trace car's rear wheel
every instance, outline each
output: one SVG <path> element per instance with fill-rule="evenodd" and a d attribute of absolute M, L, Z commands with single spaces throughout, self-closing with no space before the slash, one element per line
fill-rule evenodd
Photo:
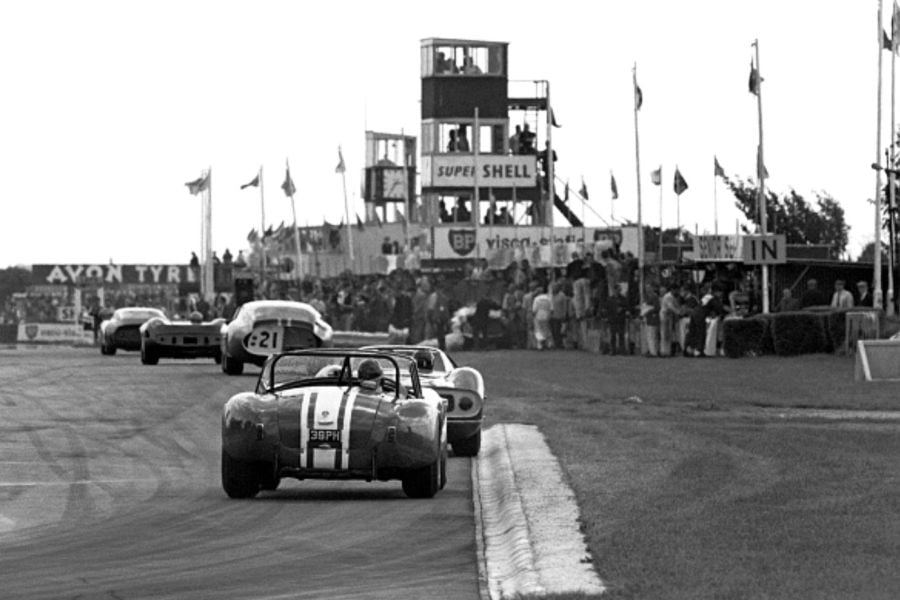
<path fill-rule="evenodd" d="M 227 353 L 222 355 L 221 366 L 223 372 L 229 375 L 240 375 L 243 371 L 243 362 L 233 358 L 229 357 Z"/>
<path fill-rule="evenodd" d="M 440 457 L 431 464 L 423 468 L 411 471 L 402 479 L 402 485 L 404 493 L 411 498 L 432 498 L 440 488 L 441 472 Z"/>
<path fill-rule="evenodd" d="M 238 499 L 251 498 L 257 495 L 260 488 L 257 467 L 254 463 L 233 459 L 222 449 L 222 465 L 221 463 L 223 489 L 229 497 Z"/>
<path fill-rule="evenodd" d="M 116 354 L 116 348 L 117 347 L 109 345 L 111 346 L 107 346 L 106 353 L 106 354 L 111 356 Z"/>
<path fill-rule="evenodd" d="M 267 491 L 273 491 L 278 488 L 281 479 L 278 474 L 275 465 L 269 463 L 261 462 L 257 464 L 257 473 L 259 484 L 261 489 Z"/>
<path fill-rule="evenodd" d="M 146 344 L 142 344 L 141 349 L 141 360 L 142 364 L 149 365 L 156 365 L 159 361 L 159 357 L 155 351 L 149 348 L 147 348 Z"/>
<path fill-rule="evenodd" d="M 464 439 L 453 442 L 452 446 L 454 454 L 457 456 L 477 456 L 480 450 L 481 442 L 481 431 L 479 431 L 474 435 Z"/>

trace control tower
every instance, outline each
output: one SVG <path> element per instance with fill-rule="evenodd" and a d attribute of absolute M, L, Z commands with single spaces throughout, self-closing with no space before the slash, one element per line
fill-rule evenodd
<path fill-rule="evenodd" d="M 436 229 L 435 239 L 442 237 L 438 229 L 445 228 L 461 231 L 468 227 L 473 244 L 480 228 L 500 226 L 527 226 L 552 227 L 554 205 L 575 227 L 582 224 L 555 192 L 553 156 L 551 138 L 552 124 L 548 81 L 510 81 L 508 77 L 508 42 L 429 38 L 421 41 L 421 145 L 421 188 L 423 221 Z"/>

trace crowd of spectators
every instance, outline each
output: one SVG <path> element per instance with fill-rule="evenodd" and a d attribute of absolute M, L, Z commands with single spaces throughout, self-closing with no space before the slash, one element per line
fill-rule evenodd
<path fill-rule="evenodd" d="M 721 320 L 761 313 L 760 283 L 752 270 L 745 273 L 736 264 L 698 274 L 695 270 L 645 266 L 643 299 L 639 291 L 640 274 L 636 257 L 612 247 L 598 253 L 573 254 L 565 268 L 532 268 L 527 260 L 514 261 L 504 270 L 488 270 L 486 260 L 471 261 L 462 271 L 426 272 L 416 268 L 398 268 L 387 274 L 356 275 L 348 271 L 331 278 L 308 277 L 301 283 L 274 279 L 256 291 L 256 299 L 294 299 L 312 304 L 337 331 L 388 332 L 393 342 L 417 343 L 428 340 L 442 347 L 449 341 L 458 346 L 480 348 L 496 347 L 546 350 L 580 348 L 612 354 L 642 354 L 646 356 L 712 356 L 721 353 Z M 197 294 L 180 295 L 173 286 L 145 286 L 83 291 L 81 321 L 94 329 L 118 307 L 153 305 L 177 320 L 199 311 L 205 320 L 231 318 L 236 309 L 234 293 L 218 293 L 210 303 Z M 819 289 L 816 279 L 809 279 L 797 299 L 789 288 L 772 308 L 773 312 L 798 310 L 810 306 L 852 307 L 873 305 L 867 281 L 858 281 L 852 287 L 837 279 L 832 294 Z M 0 314 L 1 323 L 56 322 L 65 318 L 60 308 L 71 303 L 71 298 L 49 293 L 30 293 L 6 301 Z M 225 260 L 233 262 L 226 249 Z"/>

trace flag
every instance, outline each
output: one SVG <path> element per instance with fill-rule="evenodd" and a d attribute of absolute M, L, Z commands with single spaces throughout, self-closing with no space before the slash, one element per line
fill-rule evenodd
<path fill-rule="evenodd" d="M 341 173 L 341 174 L 345 172 L 345 163 L 342 154 L 342 150 L 340 146 L 338 147 L 339 161 L 335 169 L 335 173 Z"/>
<path fill-rule="evenodd" d="M 208 173 L 193 181 L 185 183 L 189 190 L 192 195 L 196 195 L 203 191 L 207 190 L 209 188 L 209 184 L 210 174 Z"/>
<path fill-rule="evenodd" d="M 259 174 L 257 174 L 255 178 L 249 182 L 240 186 L 241 190 L 245 189 L 248 187 L 258 187 L 259 183 Z"/>
<path fill-rule="evenodd" d="M 588 190 L 587 190 L 585 182 L 582 176 L 581 183 L 582 183 L 581 188 L 579 193 L 585 201 L 589 200 Z"/>
<path fill-rule="evenodd" d="M 364 226 L 363 222 L 357 212 L 356 216 L 357 224 L 357 225 L 360 230 L 360 231 L 364 231 Z"/>
<path fill-rule="evenodd" d="M 725 178 L 725 173 L 723 169 L 719 163 L 718 162 L 717 157 L 714 156 L 714 176 L 719 176 L 723 178 Z"/>
<path fill-rule="evenodd" d="M 677 195 L 681 195 L 685 191 L 688 189 L 688 185 L 681 174 L 677 166 L 676 167 L 674 178 L 674 190 Z"/>
<path fill-rule="evenodd" d="M 655 185 L 661 185 L 662 177 L 662 168 L 661 166 L 656 170 L 651 172 L 651 182 Z"/>
<path fill-rule="evenodd" d="M 259 238 L 258 234 L 255 228 L 254 228 L 248 233 L 247 238 L 247 240 L 251 245 L 257 243 L 257 242 Z"/>
<path fill-rule="evenodd" d="M 643 98 L 642 91 L 635 79 L 634 86 L 634 97 L 635 109 L 636 111 L 640 110 L 643 102 Z"/>
<path fill-rule="evenodd" d="M 611 188 L 611 192 L 612 198 L 613 200 L 618 199 L 618 193 L 616 181 L 614 176 L 611 171 L 611 184 L 610 182 Z"/>
<path fill-rule="evenodd" d="M 756 67 L 753 63 L 752 58 L 750 64 L 751 68 L 748 85 L 750 94 L 751 93 L 758 96 L 759 94 L 759 86 L 761 79 L 758 71 Z"/>
<path fill-rule="evenodd" d="M 551 125 L 554 127 L 560 128 L 561 127 L 557 122 L 555 116 L 555 114 L 552 107 L 550 109 L 550 115 Z"/>
<path fill-rule="evenodd" d="M 568 203 L 570 196 L 570 187 L 569 182 L 570 181 L 566 180 L 564 191 L 564 203 Z"/>
<path fill-rule="evenodd" d="M 266 239 L 270 237 L 274 234 L 274 230 L 272 225 L 270 225 L 265 231 L 263 234 L 263 239 Z"/>
<path fill-rule="evenodd" d="M 757 178 L 761 180 L 769 178 L 769 174 L 762 160 L 761 151 L 761 147 L 758 146 L 757 159 Z"/>
<path fill-rule="evenodd" d="M 882 30 L 882 49 L 891 50 L 893 49 L 893 44 L 891 38 L 887 35 L 886 31 Z"/>
<path fill-rule="evenodd" d="M 286 175 L 285 180 L 281 186 L 286 196 L 293 196 L 296 191 L 294 184 L 291 177 L 289 167 L 286 167 Z"/>

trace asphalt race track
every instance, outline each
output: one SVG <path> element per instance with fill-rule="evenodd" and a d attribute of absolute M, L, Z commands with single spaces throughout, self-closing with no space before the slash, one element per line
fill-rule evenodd
<path fill-rule="evenodd" d="M 162 360 L 158 366 L 141 366 L 137 352 L 104 357 L 95 349 L 34 347 L 0 350 L 0 598 L 167 598 L 178 599 L 269 598 L 479 598 L 469 459 L 450 458 L 447 487 L 432 500 L 409 500 L 398 483 L 283 481 L 281 488 L 245 502 L 228 499 L 220 486 L 220 407 L 232 393 L 252 387 L 258 370 L 252 367 L 241 377 L 226 377 L 211 360 L 184 361 Z"/>

